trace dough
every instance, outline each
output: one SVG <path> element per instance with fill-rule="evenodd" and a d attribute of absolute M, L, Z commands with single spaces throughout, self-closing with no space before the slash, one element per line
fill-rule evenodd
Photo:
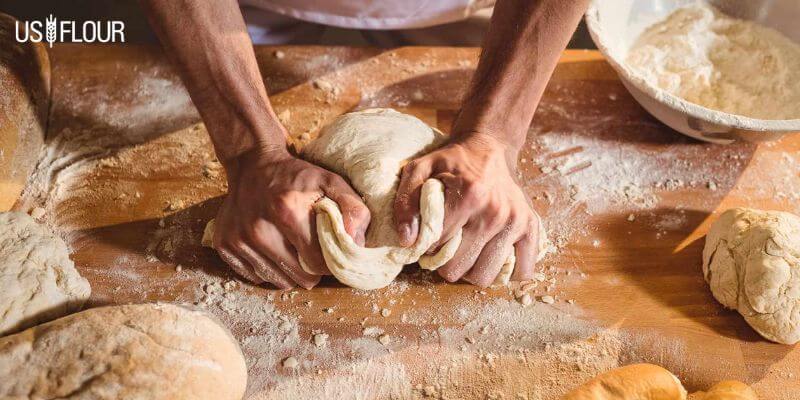
<path fill-rule="evenodd" d="M 707 236 L 703 256 L 703 272 L 714 297 L 724 306 L 738 311 L 753 328 L 764 337 L 775 342 L 793 344 L 800 340 L 800 218 L 792 214 L 778 211 L 765 211 L 743 208 L 736 208 L 725 211 L 714 223 Z"/>
<path fill-rule="evenodd" d="M 17 212 L 0 212 L 0 336 L 18 331 L 42 322 L 48 321 L 78 310 L 89 297 L 91 290 L 88 281 L 80 276 L 69 257 L 69 252 L 64 242 L 45 227 L 38 224 L 26 214 Z"/>
<path fill-rule="evenodd" d="M 436 179 L 426 180 L 421 189 L 419 234 L 415 244 L 407 248 L 399 246 L 393 216 L 393 205 L 401 170 L 405 163 L 442 145 L 446 140 L 446 136 L 414 117 L 389 109 L 370 109 L 343 115 L 322 130 L 319 138 L 309 144 L 303 151 L 304 158 L 339 174 L 348 179 L 355 190 L 363 196 L 372 218 L 366 236 L 366 247 L 358 246 L 345 231 L 341 213 L 335 202 L 325 197 L 315 205 L 318 236 L 326 263 L 332 274 L 341 282 L 351 287 L 368 290 L 384 287 L 390 284 L 405 265 L 417 262 L 424 269 L 435 270 L 453 257 L 461 241 L 461 230 L 434 255 L 424 254 L 441 236 L 444 218 L 444 185 Z M 513 271 L 515 257 L 513 252 L 504 256 L 506 260 L 496 283 L 507 283 Z"/>
<path fill-rule="evenodd" d="M 362 196 L 371 213 L 370 225 L 366 234 L 366 247 L 359 246 L 345 231 L 341 212 L 334 201 L 324 197 L 315 204 L 317 232 L 327 267 L 338 280 L 348 286 L 365 290 L 377 289 L 389 285 L 406 265 L 418 262 L 422 269 L 434 270 L 443 265 L 452 258 L 461 243 L 462 235 L 461 230 L 436 253 L 431 255 L 424 254 L 442 235 L 444 216 L 444 185 L 436 179 L 428 179 L 421 188 L 419 234 L 415 244 L 408 248 L 399 246 L 393 215 L 393 204 L 401 170 L 407 161 L 427 153 L 440 146 L 446 141 L 446 136 L 415 117 L 389 109 L 370 109 L 343 115 L 322 130 L 320 137 L 305 147 L 302 156 L 309 161 L 335 172 L 348 179 L 353 188 Z M 512 252 L 504 256 L 505 262 L 495 282 L 499 284 L 507 284 L 513 272 L 516 257 Z M 543 228 L 540 224 L 539 259 L 545 255 L 548 243 Z M 208 246 L 213 235 L 214 220 L 207 224 L 203 237 L 203 244 Z M 300 264 L 308 271 L 301 257 Z"/>
<path fill-rule="evenodd" d="M 671 400 L 686 400 L 687 393 L 677 377 L 664 368 L 650 364 L 635 364 L 618 368 L 599 375 L 566 394 L 562 400 Z"/>
<path fill-rule="evenodd" d="M 240 399 L 245 391 L 247 377 L 245 361 L 237 344 L 231 334 L 204 313 L 169 304 L 143 304 L 95 308 L 65 317 L 0 339 L 0 399 L 128 399 L 169 400 L 190 399 L 229 400 Z"/>

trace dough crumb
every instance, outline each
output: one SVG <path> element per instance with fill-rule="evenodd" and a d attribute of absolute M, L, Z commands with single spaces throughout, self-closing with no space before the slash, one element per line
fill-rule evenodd
<path fill-rule="evenodd" d="M 328 341 L 329 335 L 324 333 L 318 333 L 313 336 L 313 341 L 315 346 L 318 347 L 324 347 L 326 346 Z"/>
<path fill-rule="evenodd" d="M 31 210 L 30 215 L 33 219 L 38 220 L 42 218 L 45 214 L 46 212 L 43 208 L 39 207 L 36 207 Z"/>
<path fill-rule="evenodd" d="M 299 362 L 298 361 L 295 357 L 291 356 L 283 360 L 282 364 L 284 368 L 286 368 L 293 369 L 298 367 L 299 366 Z"/>
<path fill-rule="evenodd" d="M 376 337 L 384 333 L 383 329 L 382 329 L 378 327 L 372 326 L 370 327 L 366 327 L 362 330 L 362 334 L 365 336 Z"/>
<path fill-rule="evenodd" d="M 532 305 L 533 300 L 531 295 L 526 293 L 519 299 L 520 303 L 524 306 L 529 306 L 531 303 Z"/>
<path fill-rule="evenodd" d="M 549 295 L 545 295 L 541 297 L 541 302 L 547 304 L 554 304 L 555 300 L 554 297 L 553 297 Z"/>

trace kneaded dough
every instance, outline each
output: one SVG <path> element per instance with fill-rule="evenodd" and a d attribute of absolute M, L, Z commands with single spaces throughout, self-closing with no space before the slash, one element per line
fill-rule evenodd
<path fill-rule="evenodd" d="M 42 322 L 48 321 L 78 310 L 90 296 L 91 290 L 88 281 L 80 276 L 69 256 L 68 248 L 62 240 L 45 227 L 37 223 L 27 214 L 16 212 L 0 212 L 0 336 L 18 331 Z"/>
<path fill-rule="evenodd" d="M 340 282 L 351 287 L 366 290 L 381 288 L 389 285 L 406 265 L 418 262 L 422 269 L 434 270 L 445 264 L 453 257 L 461 242 L 462 234 L 461 229 L 434 254 L 426 254 L 432 245 L 438 241 L 442 233 L 445 209 L 443 184 L 438 179 L 428 179 L 421 188 L 419 233 L 416 243 L 409 247 L 400 247 L 393 216 L 393 205 L 402 167 L 410 160 L 440 147 L 446 140 L 446 135 L 430 127 L 415 117 L 389 109 L 370 109 L 343 115 L 322 130 L 319 137 L 304 148 L 302 158 L 324 167 L 348 179 L 353 188 L 360 194 L 371 213 L 371 220 L 366 236 L 366 246 L 359 246 L 345 231 L 341 211 L 335 202 L 327 198 L 320 199 L 315 205 L 317 232 L 326 266 Z M 507 284 L 514 270 L 515 256 L 512 248 L 510 254 L 502 255 L 505 260 L 495 284 Z M 540 221 L 538 259 L 545 255 L 549 244 Z M 211 247 L 215 223 L 212 219 L 204 230 L 202 245 Z M 306 271 L 311 273 L 302 258 L 300 263 Z"/>
<path fill-rule="evenodd" d="M 407 248 L 400 246 L 393 218 L 393 205 L 402 167 L 410 160 L 441 146 L 446 140 L 446 136 L 415 117 L 389 109 L 371 109 L 342 115 L 322 130 L 319 138 L 309 144 L 303 151 L 303 158 L 339 174 L 348 179 L 354 189 L 363 196 L 372 218 L 366 236 L 366 247 L 358 246 L 345 231 L 341 213 L 336 203 L 325 197 L 315 204 L 317 231 L 325 261 L 332 274 L 341 282 L 351 287 L 368 290 L 388 286 L 405 266 L 416 262 L 424 269 L 435 270 L 453 257 L 461 241 L 461 230 L 434 255 L 424 254 L 442 235 L 444 216 L 444 185 L 436 179 L 428 179 L 421 188 L 419 233 L 416 243 Z M 507 283 L 513 271 L 515 260 L 513 249 L 510 254 L 503 255 L 506 261 L 495 283 Z M 540 236 L 545 237 L 542 229 Z"/>
<path fill-rule="evenodd" d="M 738 311 L 757 332 L 767 339 L 784 344 L 793 344 L 800 341 L 800 218 L 787 212 L 758 210 L 745 208 L 735 208 L 726 211 L 714 222 L 707 236 L 703 256 L 703 272 L 714 297 L 724 306 Z"/>
<path fill-rule="evenodd" d="M 143 304 L 95 308 L 71 315 L 0 339 L 0 399 L 57 399 L 119 399 L 178 400 L 183 399 L 236 400 L 244 395 L 247 379 L 246 364 L 237 343 L 230 333 L 205 313 L 170 304 Z"/>

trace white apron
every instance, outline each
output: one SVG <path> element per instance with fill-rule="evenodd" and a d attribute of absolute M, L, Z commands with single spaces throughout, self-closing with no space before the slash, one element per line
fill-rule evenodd
<path fill-rule="evenodd" d="M 492 6 L 495 0 L 240 0 L 240 4 L 299 20 L 330 26 L 354 29 L 377 30 L 397 30 L 429 27 L 464 20 L 479 10 Z"/>

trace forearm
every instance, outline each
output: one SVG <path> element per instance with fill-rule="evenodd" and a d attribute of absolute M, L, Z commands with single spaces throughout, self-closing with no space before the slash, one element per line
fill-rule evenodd
<path fill-rule="evenodd" d="M 186 0 L 142 0 L 145 10 L 165 49 L 177 68 L 187 88 L 207 127 L 218 156 L 227 166 L 240 155 L 254 149 L 265 148 L 285 149 L 286 143 L 285 132 L 272 110 L 238 4 L 235 0 L 196 1 Z"/>
<path fill-rule="evenodd" d="M 467 96 L 453 127 L 453 135 L 466 135 L 477 132 L 491 135 L 515 149 L 521 148 L 536 108 L 561 54 L 588 5 L 588 0 L 499 0 L 496 5 L 489 30 L 485 39 L 480 61 Z"/>

